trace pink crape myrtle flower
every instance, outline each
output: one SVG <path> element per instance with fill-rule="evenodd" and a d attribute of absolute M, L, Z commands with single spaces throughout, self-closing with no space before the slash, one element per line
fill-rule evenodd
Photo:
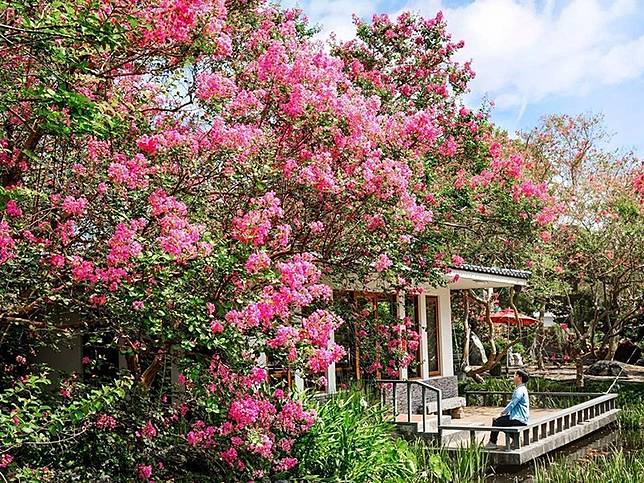
<path fill-rule="evenodd" d="M 233 448 L 229 448 L 229 449 L 220 453 L 222 459 L 230 465 L 233 465 L 237 460 L 238 456 L 237 451 Z"/>
<path fill-rule="evenodd" d="M 324 229 L 324 224 L 320 221 L 316 221 L 309 224 L 309 227 L 313 233 L 321 233 Z"/>
<path fill-rule="evenodd" d="M 215 334 L 222 333 L 224 330 L 224 326 L 220 321 L 216 320 L 212 320 L 210 323 L 210 327 L 213 333 Z"/>
<path fill-rule="evenodd" d="M 145 305 L 145 304 L 143 301 L 139 300 L 132 302 L 132 306 L 134 310 L 140 311 L 144 309 Z"/>
<path fill-rule="evenodd" d="M 115 429 L 117 425 L 117 421 L 113 416 L 104 414 L 99 414 L 96 419 L 95 424 L 97 428 L 107 430 L 111 430 Z"/>
<path fill-rule="evenodd" d="M 387 269 L 392 266 L 392 262 L 387 255 L 388 254 L 381 253 L 383 254 L 380 254 L 374 265 L 376 271 L 381 272 Z"/>
<path fill-rule="evenodd" d="M 86 212 L 87 206 L 87 200 L 83 197 L 76 198 L 72 196 L 66 196 L 61 206 L 62 210 L 68 215 L 77 216 L 82 215 Z"/>
<path fill-rule="evenodd" d="M 465 261 L 461 256 L 457 255 L 452 255 L 451 260 L 453 266 L 458 267 L 462 266 L 463 265 Z"/>
<path fill-rule="evenodd" d="M 279 472 L 283 471 L 287 471 L 291 469 L 297 465 L 298 463 L 298 459 L 293 457 L 287 457 L 280 459 L 275 465 L 275 470 Z"/>
<path fill-rule="evenodd" d="M 150 421 L 148 421 L 141 430 L 137 432 L 137 436 L 147 439 L 152 439 L 156 437 L 157 435 L 157 430 L 153 423 Z"/>
<path fill-rule="evenodd" d="M 12 463 L 13 459 L 14 459 L 12 455 L 8 453 L 3 453 L 0 457 L 0 469 L 2 469 L 6 468 Z"/>
<path fill-rule="evenodd" d="M 203 227 L 189 223 L 186 218 L 187 214 L 187 208 L 185 204 L 179 201 L 173 196 L 167 195 L 164 190 L 159 188 L 148 197 L 152 216 L 157 217 L 160 230 L 160 236 L 156 239 L 160 246 L 165 252 L 178 258 L 185 256 L 191 257 L 198 253 L 201 234 Z M 202 248 L 208 248 L 202 245 Z"/>
<path fill-rule="evenodd" d="M 12 200 L 8 200 L 6 206 L 5 210 L 7 214 L 7 215 L 13 218 L 18 218 L 22 216 L 23 215 L 23 211 L 22 210 L 19 206 L 16 201 Z"/>
<path fill-rule="evenodd" d="M 271 263 L 270 257 L 264 251 L 260 251 L 254 253 L 250 255 L 246 262 L 245 266 L 246 270 L 249 274 L 253 274 L 270 267 Z"/>
<path fill-rule="evenodd" d="M 124 186 L 132 190 L 137 189 L 142 189 L 147 187 L 149 183 L 148 175 L 152 172 L 148 161 L 143 154 L 136 154 L 133 158 L 129 159 L 125 156 L 121 154 L 116 154 L 108 169 L 108 176 L 112 181 L 116 185 Z"/>
<path fill-rule="evenodd" d="M 280 205 L 280 200 L 276 197 L 274 192 L 268 192 L 261 198 L 252 201 L 259 207 L 233 219 L 233 238 L 244 243 L 250 243 L 256 246 L 264 245 L 267 241 L 274 220 L 282 217 L 284 213 Z"/>
<path fill-rule="evenodd" d="M 14 251 L 15 242 L 11 235 L 11 230 L 8 224 L 4 220 L 0 222 L 0 265 L 13 258 L 14 258 Z"/>
<path fill-rule="evenodd" d="M 149 481 L 152 475 L 152 466 L 150 465 L 139 464 L 137 467 L 137 474 L 138 478 L 142 481 Z"/>
<path fill-rule="evenodd" d="M 343 323 L 342 319 L 327 311 L 318 309 L 302 321 L 302 328 L 300 332 L 300 337 L 309 340 L 314 346 L 321 347 L 326 347 L 330 338 L 332 331 L 336 329 Z"/>

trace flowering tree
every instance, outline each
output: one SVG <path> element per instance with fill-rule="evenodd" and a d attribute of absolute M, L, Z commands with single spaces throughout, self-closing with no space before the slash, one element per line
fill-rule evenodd
<path fill-rule="evenodd" d="M 0 222 L 0 268 L 4 276 L 0 312 L 2 331 L 32 340 L 18 345 L 11 371 L 26 371 L 33 360 L 32 348 L 72 334 L 99 334 L 124 356 L 133 382 L 128 388 L 145 400 L 162 366 L 171 360 L 181 369 L 181 397 L 168 401 L 156 420 L 120 420 L 109 412 L 115 401 L 83 405 L 65 424 L 83 424 L 83 431 L 104 431 L 140 450 L 138 459 L 124 458 L 118 469 L 144 480 L 169 476 L 179 465 L 178 447 L 198 453 L 207 471 L 253 479 L 292 471 L 298 462 L 290 453 L 293 441 L 312 424 L 315 415 L 282 390 L 268 387 L 267 372 L 258 362 L 261 352 L 287 367 L 318 375 L 344 352 L 328 338 L 342 320 L 326 308 L 332 293 L 328 283 L 340 284 L 348 272 L 364 280 L 374 274 L 402 288 L 415 280 L 434 280 L 451 262 L 462 263 L 455 244 L 470 215 L 496 226 L 524 225 L 522 236 L 530 236 L 543 201 L 540 192 L 523 180 L 519 160 L 505 161 L 493 142 L 485 113 L 466 110 L 459 101 L 473 72 L 450 59 L 460 44 L 452 43 L 440 15 L 428 21 L 405 14 L 395 22 L 377 16 L 371 25 L 358 22 L 358 39 L 325 52 L 298 11 L 283 10 L 260 1 L 109 1 L 61 0 L 54 2 L 3 2 L 0 161 L 4 213 Z M 16 468 L 31 456 L 24 410 L 9 398 L 3 402 L 17 428 L 2 454 Z M 81 398 L 82 386 L 70 378 L 59 390 L 64 405 Z M 463 247 L 473 246 L 472 237 L 463 237 Z M 496 220 L 495 210 L 512 210 Z"/>
<path fill-rule="evenodd" d="M 586 359 L 600 357 L 613 358 L 620 337 L 629 334 L 634 335 L 634 329 L 641 325 L 643 305 L 641 286 L 644 266 L 641 182 L 642 162 L 631 153 L 614 152 L 606 146 L 609 137 L 604 128 L 601 116 L 552 116 L 544 119 L 542 125 L 522 135 L 523 156 L 531 162 L 534 175 L 552 186 L 558 212 L 555 229 L 541 234 L 545 243 L 535 250 L 533 263 L 535 268 L 534 295 L 540 305 L 555 310 L 570 327 L 566 345 L 577 364 L 579 384 L 583 384 L 583 364 Z"/>

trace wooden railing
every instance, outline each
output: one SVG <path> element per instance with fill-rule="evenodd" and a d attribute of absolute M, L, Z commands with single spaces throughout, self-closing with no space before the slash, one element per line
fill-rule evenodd
<path fill-rule="evenodd" d="M 422 431 L 426 433 L 427 427 L 427 416 L 426 412 L 427 402 L 427 390 L 436 394 L 437 409 L 436 413 L 437 423 L 437 430 L 439 441 L 442 433 L 441 424 L 441 420 L 442 408 L 441 404 L 442 398 L 442 393 L 441 389 L 430 385 L 425 382 L 417 380 L 403 380 L 379 379 L 374 382 L 379 385 L 381 397 L 381 401 L 386 405 L 386 399 L 385 395 L 386 389 L 385 385 L 391 385 L 392 389 L 393 421 L 397 421 L 398 414 L 399 416 L 397 394 L 397 387 L 401 385 L 406 386 L 406 405 L 407 423 L 412 423 L 412 393 L 411 388 L 415 385 L 421 387 L 422 411 L 421 409 L 422 421 Z"/>
<path fill-rule="evenodd" d="M 616 409 L 616 402 L 617 394 L 590 394 L 597 396 L 590 400 L 564 409 L 555 414 L 541 418 L 525 426 L 509 427 L 455 425 L 450 424 L 438 426 L 440 430 L 455 430 L 468 432 L 472 443 L 476 442 L 476 432 L 486 432 L 497 431 L 506 433 L 506 450 L 517 450 L 521 448 L 588 421 L 600 415 Z M 541 393 L 551 395 L 579 395 L 583 393 Z"/>

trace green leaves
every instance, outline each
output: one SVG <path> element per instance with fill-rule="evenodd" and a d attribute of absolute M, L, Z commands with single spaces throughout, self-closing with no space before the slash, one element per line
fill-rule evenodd
<path fill-rule="evenodd" d="M 296 452 L 300 460 L 299 470 L 302 477 L 307 478 L 313 475 L 326 481 L 357 482 L 386 481 L 409 481 L 414 474 L 414 458 L 408 445 L 403 441 L 397 440 L 393 433 L 393 426 L 386 421 L 384 408 L 370 403 L 365 404 L 364 393 L 357 391 L 351 391 L 338 395 L 328 402 L 318 408 L 318 421 L 298 444 Z"/>
<path fill-rule="evenodd" d="M 67 434 L 77 432 L 80 426 L 86 424 L 91 416 L 107 409 L 126 396 L 126 392 L 132 388 L 133 380 L 125 377 L 117 380 L 111 385 L 105 385 L 83 394 L 82 387 L 75 388 L 74 397 L 70 402 L 58 399 L 56 393 L 52 391 L 52 382 L 45 373 L 29 375 L 24 381 L 17 382 L 15 386 L 0 392 L 0 429 L 3 445 L 17 448 L 37 442 L 45 442 L 65 438 Z"/>

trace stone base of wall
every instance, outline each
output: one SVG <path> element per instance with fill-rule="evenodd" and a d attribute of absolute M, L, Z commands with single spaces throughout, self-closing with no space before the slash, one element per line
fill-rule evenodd
<path fill-rule="evenodd" d="M 453 398 L 458 396 L 458 382 L 456 376 L 439 376 L 428 379 L 422 380 L 428 384 L 441 390 L 443 399 Z M 413 414 L 422 414 L 424 410 L 422 398 L 422 386 L 411 384 L 411 409 Z M 399 384 L 396 391 L 396 405 L 399 412 L 407 413 L 407 385 Z M 426 402 L 436 401 L 436 394 L 428 389 L 426 392 Z M 390 388 L 386 394 L 385 399 L 388 404 L 392 404 L 392 391 Z"/>

